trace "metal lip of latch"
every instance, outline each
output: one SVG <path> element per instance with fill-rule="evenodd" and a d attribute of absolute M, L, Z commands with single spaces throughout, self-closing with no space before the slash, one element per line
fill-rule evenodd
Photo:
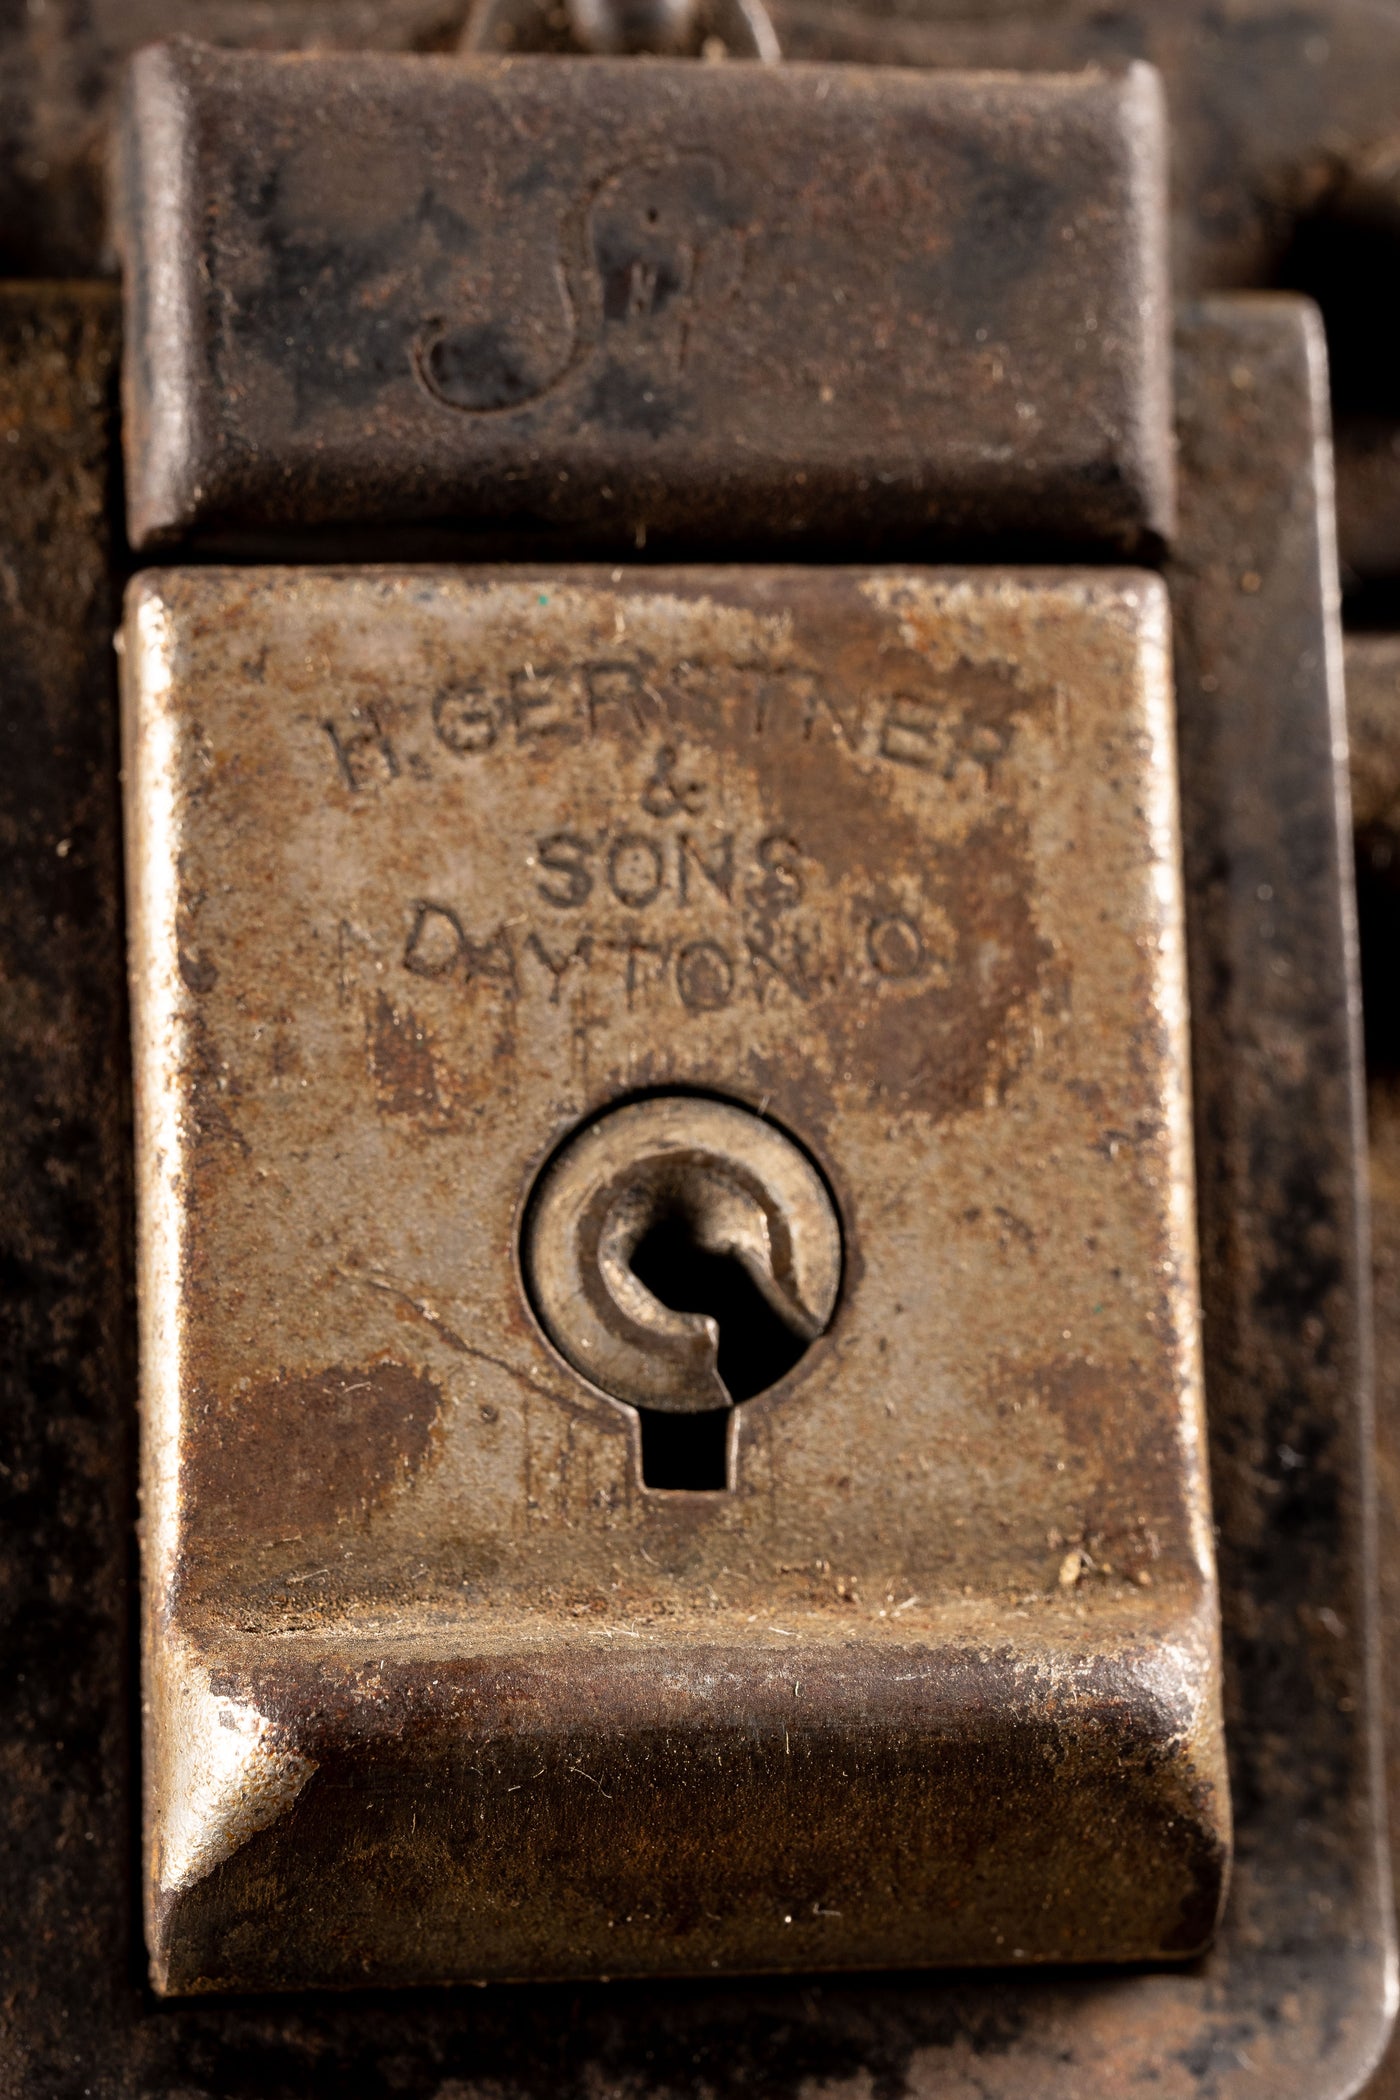
<path fill-rule="evenodd" d="M 130 73 L 120 156 L 129 357 L 123 377 L 129 534 L 138 551 L 189 544 L 225 554 L 345 546 L 399 523 L 438 534 L 431 551 L 581 555 L 735 548 L 975 549 L 992 534 L 1041 558 L 1154 555 L 1171 532 L 1173 513 L 1165 126 L 1157 77 L 1146 67 L 1018 78 L 811 65 L 698 65 L 684 60 L 292 58 L 175 43 L 142 52 Z M 341 149 L 349 133 L 362 141 L 352 176 Z"/>

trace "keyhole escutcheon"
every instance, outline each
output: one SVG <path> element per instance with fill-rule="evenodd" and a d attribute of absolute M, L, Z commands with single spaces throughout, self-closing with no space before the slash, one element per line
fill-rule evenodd
<path fill-rule="evenodd" d="M 526 1215 L 522 1246 L 524 1275 L 538 1318 L 555 1347 L 578 1373 L 641 1415 L 643 1485 L 711 1489 L 728 1486 L 729 1412 L 784 1378 L 831 1322 L 840 1289 L 843 1254 L 839 1219 L 825 1180 L 802 1146 L 769 1120 L 735 1104 L 702 1097 L 667 1095 L 621 1105 L 586 1126 L 562 1146 L 543 1171 Z"/>

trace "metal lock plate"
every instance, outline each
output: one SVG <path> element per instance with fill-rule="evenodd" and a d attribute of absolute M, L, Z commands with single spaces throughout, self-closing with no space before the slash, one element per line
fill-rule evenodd
<path fill-rule="evenodd" d="M 123 156 L 128 359 L 125 428 L 131 539 L 146 548 L 195 536 L 226 549 L 404 521 L 593 550 L 683 540 L 684 550 L 779 542 L 963 544 L 991 531 L 1060 551 L 1154 549 L 1172 517 L 1164 139 L 1158 82 L 1147 69 L 1025 79 L 834 68 L 616 61 L 273 57 L 180 44 L 144 52 L 133 69 Z"/>
<path fill-rule="evenodd" d="M 133 586 L 125 656 L 144 1351 L 149 1932 L 159 1987 L 174 1991 L 377 1981 L 1131 1958 L 1191 1954 L 1211 1933 L 1228 1857 L 1216 1604 L 1204 1475 L 1167 610 L 1161 583 L 1131 571 L 170 571 Z M 734 1409 L 718 1484 L 649 1486 L 644 1416 L 600 1390 L 546 1337 L 521 1273 L 532 1189 L 590 1116 L 678 1096 L 731 1102 L 809 1161 L 839 1220 L 843 1276 L 830 1324 L 786 1376 Z M 713 1461 L 684 1440 L 670 1478 Z"/>

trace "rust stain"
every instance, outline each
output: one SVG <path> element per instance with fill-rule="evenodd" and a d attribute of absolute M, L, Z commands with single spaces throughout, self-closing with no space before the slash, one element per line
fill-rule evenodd
<path fill-rule="evenodd" d="M 428 1455 L 443 1398 L 435 1381 L 399 1362 L 384 1361 L 363 1367 L 332 1366 L 318 1373 L 275 1377 L 239 1392 L 208 1399 L 199 1414 L 199 1433 L 185 1461 L 183 1484 L 190 1497 L 191 1537 L 206 1549 L 261 1536 L 323 1532 L 345 1524 L 361 1524 L 397 1489 L 413 1478 Z"/>
<path fill-rule="evenodd" d="M 846 736 L 838 724 L 828 740 L 807 735 L 784 750 L 783 763 L 764 768 L 760 781 L 775 830 L 807 839 L 834 879 L 845 876 L 864 892 L 865 942 L 882 977 L 870 997 L 853 1002 L 846 987 L 819 1002 L 818 1022 L 836 1046 L 840 1078 L 940 1118 L 982 1105 L 989 1091 L 999 1096 L 1023 1060 L 1023 1031 L 1016 1025 L 1038 993 L 1052 950 L 1038 933 L 1032 900 L 1035 880 L 1024 823 L 1003 806 L 953 846 L 932 842 L 926 827 L 899 806 L 888 774 L 832 765 L 831 742 Z M 904 768 L 948 782 L 969 765 L 991 786 L 1024 718 L 1049 706 L 1048 693 L 1027 687 L 1005 662 L 975 663 L 965 656 L 944 671 L 916 649 L 889 646 L 887 622 L 875 622 L 850 585 L 848 626 L 830 651 L 831 684 L 838 693 L 893 692 L 897 697 L 886 718 L 881 747 L 885 758 L 900 750 Z M 897 885 L 904 879 L 952 932 L 952 950 L 932 957 L 928 935 L 906 917 Z M 920 990 L 933 965 L 940 980 Z"/>
<path fill-rule="evenodd" d="M 999 1099 L 1026 1056 L 1024 1030 L 1018 1026 L 1040 988 L 1041 973 L 1052 952 L 1037 931 L 1031 901 L 1032 878 L 1023 826 L 1008 817 L 976 826 L 958 850 L 935 857 L 925 875 L 928 889 L 957 932 L 944 983 L 912 995 L 879 997 L 863 1011 L 854 1011 L 850 1002 L 831 1002 L 827 1022 L 851 1075 L 865 1079 L 874 1092 L 943 1117 L 983 1105 L 989 1090 Z"/>
<path fill-rule="evenodd" d="M 218 1153 L 227 1146 L 247 1157 L 251 1150 L 228 1105 L 237 1099 L 240 1086 L 236 1075 L 230 1071 L 215 1034 L 198 1011 L 187 1019 L 186 1030 L 194 1163 L 200 1173 L 215 1174 L 218 1170 Z"/>
<path fill-rule="evenodd" d="M 1158 593 L 1136 579 L 649 568 L 622 582 L 599 571 L 182 572 L 140 585 L 133 676 L 165 633 L 169 676 L 132 696 L 179 739 L 188 798 L 146 858 L 156 883 L 176 877 L 219 975 L 199 1001 L 199 1056 L 143 1075 L 152 1114 L 181 1111 L 178 1267 L 185 1349 L 154 1362 L 184 1477 L 166 1495 L 171 1577 L 153 1605 L 231 1664 L 239 1640 L 275 1641 L 286 1694 L 269 1702 L 324 1773 L 349 1768 L 334 1738 L 381 1711 L 380 1638 L 396 1627 L 409 1674 L 393 1722 L 407 1739 L 460 1655 L 491 1646 L 510 1682 L 548 1639 L 548 1702 L 579 1637 L 601 1640 L 585 1721 L 508 1722 L 523 1758 L 551 1730 L 575 1739 L 552 1788 L 533 1762 L 502 1780 L 509 1815 L 555 1800 L 581 1844 L 581 1817 L 635 1798 L 647 1839 L 586 1864 L 596 1889 L 656 1891 L 650 1846 L 705 1898 L 698 1932 L 650 1955 L 645 1935 L 599 1942 L 566 1914 L 572 1866 L 548 1870 L 527 1910 L 534 1973 L 723 1965 L 966 1957 L 984 1944 L 949 1909 L 961 1873 L 946 1836 L 1017 1726 L 1019 1686 L 1042 1685 L 1111 1825 L 1122 1742 L 1104 1767 L 1075 1657 L 1102 1656 L 1145 1751 L 1135 1803 L 1145 1859 L 1169 1861 L 1183 1893 L 1143 1942 L 1181 1952 L 1208 1928 L 1227 1828 L 1222 1802 L 1191 1811 L 1216 1852 L 1187 1860 L 1180 1789 L 1217 1766 L 1213 1705 L 1200 1742 L 1178 1742 L 1177 1703 L 1213 1699 L 1205 1575 L 1192 1549 L 1202 1485 L 1170 1441 L 1183 1409 L 1178 1285 L 1116 1291 L 1110 1235 L 1149 1278 L 1165 1253 L 1190 1273 L 1156 1124 L 1185 1115 L 1173 1037 L 1145 1027 L 1161 921 L 1142 809 L 1163 791 Z M 647 1469 L 647 1426 L 556 1353 L 523 1295 L 521 1206 L 568 1131 L 646 1086 L 743 1102 L 819 1162 L 840 1214 L 846 1280 L 829 1335 L 746 1399 L 719 1479 Z M 1021 1830 L 1042 1830 L 1057 1771 L 1007 1755 L 1007 1780 L 985 1799 L 987 1900 L 1029 1953 L 1123 1953 L 1146 1869 L 1077 1878 L 1075 1931 L 1049 1935 L 1021 1877 Z M 713 1896 L 691 1851 L 694 1802 L 732 1800 L 738 1756 L 694 1667 L 703 1628 L 733 1672 L 758 1667 L 792 1814 L 762 1813 L 759 1766 Z M 763 1909 L 793 1846 L 821 1829 L 837 1854 L 890 1860 L 807 1950 Z M 1009 1661 L 995 1684 L 981 1647 L 944 1687 L 981 1738 L 959 1772 L 947 1728 L 903 1738 L 906 1647 L 975 1636 Z M 311 1901 L 345 1792 L 318 1777 L 269 1840 Z M 206 1900 L 217 1932 L 223 1886 L 214 1875 L 156 1938 L 183 1976 Z M 1109 1368 L 1044 1362 L 1103 1295 Z M 374 1924 L 375 1975 L 462 1973 L 388 1932 Z M 644 1771 L 662 1685 L 693 1687 L 674 1745 Z M 1112 1171 L 1095 1135 L 1143 1127 L 1151 1160 Z M 422 1747 L 458 1805 L 461 1722 Z M 299 1670 L 316 1642 L 347 1703 L 343 1725 Z M 365 1753 L 413 1828 L 413 1784 L 378 1743 Z M 627 1711 L 618 1652 L 635 1641 L 651 1675 Z M 1057 1586 L 1070 1549 L 1121 1574 Z M 486 1870 L 494 1904 L 514 1903 L 514 1864 Z M 903 1845 L 913 1815 L 938 1828 L 918 1856 Z M 1054 748 L 1072 702 L 1077 736 L 1062 765 Z M 1034 1375 L 1040 1416 L 1011 1420 Z M 477 1900 L 444 1881 L 442 1915 Z M 1082 1026 L 1062 1026 L 1069 976 Z"/>
<path fill-rule="evenodd" d="M 387 1114 L 440 1118 L 445 1110 L 439 1089 L 432 1046 L 426 1029 L 411 1010 L 400 1011 L 382 991 L 366 1016 L 366 1051 L 370 1074 L 375 1086 L 377 1108 Z"/>
<path fill-rule="evenodd" d="M 1061 1426 L 1071 1452 L 1076 1479 L 1084 1484 L 1079 1501 L 1077 1530 L 1046 1544 L 1050 1559 L 1067 1547 L 1083 1547 L 1087 1571 L 1151 1586 L 1153 1569 L 1164 1560 L 1173 1564 L 1190 1551 L 1189 1518 L 1182 1491 L 1182 1455 L 1171 1426 L 1154 1407 L 1133 1365 L 1099 1366 L 1069 1356 L 1031 1368 L 1000 1362 L 992 1379 L 997 1416 L 1010 1424 L 1014 1392 L 1020 1405 L 1042 1406 Z"/>

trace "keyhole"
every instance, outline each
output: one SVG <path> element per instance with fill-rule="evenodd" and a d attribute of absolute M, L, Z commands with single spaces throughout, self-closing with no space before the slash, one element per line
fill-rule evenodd
<path fill-rule="evenodd" d="M 680 1212 L 663 1216 L 646 1232 L 631 1256 L 632 1271 L 662 1304 L 677 1312 L 708 1314 L 718 1325 L 717 1371 L 737 1404 L 767 1390 L 795 1367 L 809 1345 L 809 1338 L 796 1333 L 767 1302 L 743 1264 L 732 1255 L 716 1253 L 699 1244 L 691 1221 Z M 726 1408 L 683 1413 L 640 1407 L 643 1485 L 658 1489 L 721 1490 L 727 1486 L 727 1442 L 731 1410 Z"/>
<path fill-rule="evenodd" d="M 567 1140 L 543 1171 L 523 1223 L 522 1269 L 535 1311 L 551 1341 L 578 1374 L 635 1410 L 640 1428 L 641 1483 L 646 1489 L 721 1490 L 729 1485 L 727 1458 L 734 1408 L 784 1379 L 833 1318 L 841 1277 L 843 1244 L 835 1207 L 822 1174 L 794 1140 L 752 1111 L 704 1097 L 666 1095 L 620 1105 Z"/>

